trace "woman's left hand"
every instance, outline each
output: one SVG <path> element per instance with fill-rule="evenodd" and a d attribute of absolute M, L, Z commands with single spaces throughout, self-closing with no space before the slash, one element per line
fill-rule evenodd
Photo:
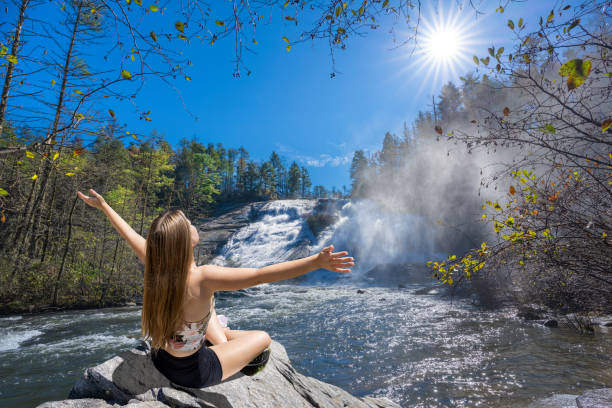
<path fill-rule="evenodd" d="M 354 265 L 354 257 L 347 257 L 348 253 L 347 251 L 332 253 L 333 245 L 330 245 L 322 250 L 318 255 L 315 261 L 318 267 L 321 268 L 327 269 L 334 272 L 346 273 L 350 271 L 349 267 Z"/>
<path fill-rule="evenodd" d="M 77 191 L 77 195 L 87 204 L 92 207 L 100 209 L 104 208 L 103 207 L 106 203 L 103 197 L 96 192 L 92 189 L 89 190 L 92 195 L 91 197 L 85 195 L 79 191 Z"/>

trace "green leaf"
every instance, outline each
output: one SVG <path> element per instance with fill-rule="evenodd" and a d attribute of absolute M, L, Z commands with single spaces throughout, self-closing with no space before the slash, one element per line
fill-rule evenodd
<path fill-rule="evenodd" d="M 514 27 L 514 23 L 510 18 L 507 23 L 508 27 L 512 30 L 514 30 L 515 26 Z"/>
<path fill-rule="evenodd" d="M 546 124 L 541 130 L 544 132 L 551 133 L 555 133 L 556 131 L 555 127 L 554 126 L 550 124 Z"/>
<path fill-rule="evenodd" d="M 479 61 L 477 56 L 473 56 L 473 60 L 477 66 L 478 64 L 479 66 Z"/>
<path fill-rule="evenodd" d="M 152 12 L 156 12 L 160 10 L 160 8 L 156 5 L 150 5 L 149 8 Z"/>
<path fill-rule="evenodd" d="M 131 80 L 131 76 L 130 72 L 126 70 L 122 70 L 121 73 L 121 74 L 123 78 L 124 79 Z"/>
<path fill-rule="evenodd" d="M 580 23 L 580 19 L 577 19 L 571 23 L 567 30 L 568 34 L 569 32 L 569 31 L 575 27 Z"/>
<path fill-rule="evenodd" d="M 586 79 L 589 76 L 591 68 L 591 60 L 574 59 L 569 61 L 562 65 L 558 73 L 563 77 L 568 76 L 567 85 L 569 90 L 575 89 L 581 85 Z"/>
<path fill-rule="evenodd" d="M 490 47 L 489 49 L 488 47 L 488 51 L 490 55 L 490 56 L 494 57 L 495 56 L 495 52 L 494 47 Z"/>
<path fill-rule="evenodd" d="M 135 3 L 140 6 L 142 5 L 142 0 L 134 0 Z"/>
<path fill-rule="evenodd" d="M 175 24 L 175 28 L 182 33 L 184 33 L 184 24 L 182 22 L 178 21 Z"/>
<path fill-rule="evenodd" d="M 67 176 L 72 176 L 76 174 L 73 172 L 68 172 L 64 174 Z"/>
<path fill-rule="evenodd" d="M 486 57 L 485 59 L 481 58 L 480 61 L 486 66 L 488 65 L 490 61 L 490 57 Z"/>
<path fill-rule="evenodd" d="M 8 195 L 9 193 L 5 190 L 2 188 L 0 188 L 0 195 Z"/>
<path fill-rule="evenodd" d="M 523 18 L 521 18 L 523 17 L 519 18 L 518 23 L 518 27 L 521 28 L 523 27 Z"/>
<path fill-rule="evenodd" d="M 496 55 L 495 56 L 498 60 L 503 53 L 504 49 L 504 47 L 500 47 L 497 51 Z"/>

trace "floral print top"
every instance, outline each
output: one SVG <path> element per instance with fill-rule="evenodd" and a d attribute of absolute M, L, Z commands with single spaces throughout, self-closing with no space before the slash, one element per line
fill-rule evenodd
<path fill-rule="evenodd" d="M 215 301 L 213 296 L 211 308 L 208 314 L 203 319 L 193 322 L 184 321 L 183 330 L 176 331 L 173 336 L 168 341 L 171 348 L 175 350 L 186 351 L 190 351 L 198 349 L 204 342 L 205 333 L 213 310 L 214 310 Z"/>

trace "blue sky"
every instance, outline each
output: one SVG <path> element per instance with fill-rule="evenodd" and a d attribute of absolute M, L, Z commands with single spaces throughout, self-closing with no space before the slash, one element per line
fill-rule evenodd
<path fill-rule="evenodd" d="M 482 2 L 479 9 L 486 13 L 477 17 L 468 4 L 461 13 L 455 0 L 443 2 L 424 2 L 422 18 L 425 26 L 442 13 L 445 19 L 450 13 L 459 14 L 458 20 L 470 42 L 465 47 L 462 60 L 455 63 L 455 74 L 448 72 L 431 75 L 435 67 L 409 57 L 410 47 L 396 48 L 388 31 L 391 25 L 383 25 L 382 29 L 371 31 L 367 37 L 350 39 L 346 50 L 337 50 L 335 56 L 337 75 L 331 79 L 332 62 L 326 40 L 294 44 L 290 52 L 286 51 L 282 35 L 295 39 L 297 32 L 292 22 L 282 21 L 279 13 L 271 18 L 273 23 L 257 27 L 255 53 L 243 53 L 243 61 L 252 72 L 250 76 L 233 77 L 234 44 L 231 36 L 216 42 L 213 46 L 193 42 L 182 49 L 194 66 L 187 71 L 192 81 L 178 77 L 172 82 L 183 98 L 187 111 L 176 92 L 159 79 L 148 79 L 135 101 L 142 110 L 151 110 L 152 122 L 140 121 L 137 114 L 121 110 L 120 120 L 133 132 L 148 134 L 154 129 L 163 134 L 172 145 L 176 146 L 181 138 L 196 138 L 203 143 L 222 143 L 226 148 L 244 146 L 254 160 L 266 160 L 274 149 L 289 164 L 294 160 L 309 169 L 313 185 L 321 184 L 328 188 L 350 186 L 349 170 L 353 152 L 362 148 L 368 153 L 378 150 L 387 131 L 400 135 L 404 122 L 410 124 L 419 110 L 430 109 L 432 95 L 438 95 L 443 84 L 449 80 L 459 83 L 458 76 L 476 68 L 470 58 L 475 54 L 484 57 L 490 45 L 512 47 L 512 34 L 506 25 L 508 19 L 524 18 L 528 29 L 535 29 L 539 15 L 547 15 L 551 8 L 560 4 L 555 1 L 535 1 L 509 4 L 503 14 L 495 12 L 498 2 Z M 402 24 L 395 26 L 401 36 Z"/>

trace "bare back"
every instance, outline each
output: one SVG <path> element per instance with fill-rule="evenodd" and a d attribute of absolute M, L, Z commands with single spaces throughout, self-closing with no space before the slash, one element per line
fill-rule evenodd
<path fill-rule="evenodd" d="M 187 296 L 184 302 L 184 313 L 182 317 L 183 320 L 191 322 L 199 321 L 209 313 L 212 303 L 214 291 L 210 291 L 201 286 L 202 277 L 200 268 L 195 266 L 189 273 L 187 277 Z M 193 350 L 187 351 L 174 350 L 168 345 L 163 349 L 175 357 L 185 357 L 195 353 Z"/>

